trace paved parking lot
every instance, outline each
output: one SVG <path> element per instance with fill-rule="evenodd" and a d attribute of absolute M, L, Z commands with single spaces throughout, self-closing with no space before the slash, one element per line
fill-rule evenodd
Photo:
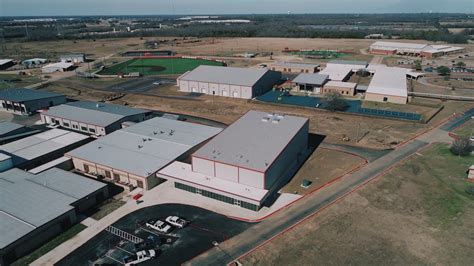
<path fill-rule="evenodd" d="M 161 253 L 156 260 L 150 260 L 139 265 L 154 265 L 158 264 L 167 265 L 179 265 L 185 262 L 207 250 L 213 246 L 212 241 L 221 242 L 249 228 L 252 224 L 230 219 L 225 216 L 199 208 L 186 205 L 172 204 L 164 204 L 141 209 L 124 217 L 112 225 L 113 226 L 143 239 L 151 238 L 157 243 L 162 242 L 163 244 L 159 247 Z M 102 231 L 88 242 L 61 260 L 57 265 L 79 265 L 102 264 L 112 264 L 119 265 L 124 257 L 134 253 L 134 244 L 124 240 L 106 231 Z M 163 220 L 170 215 L 176 215 L 184 218 L 191 222 L 188 226 L 182 229 L 175 229 L 167 235 L 160 234 L 141 225 L 145 221 L 149 219 L 159 219 Z"/>
<path fill-rule="evenodd" d="M 145 77 L 147 78 L 127 79 L 123 82 L 106 87 L 106 91 L 107 90 L 118 92 L 146 92 L 151 89 L 163 85 L 176 83 L 175 79 L 168 78 L 154 77 Z M 153 84 L 159 82 L 160 84 Z"/>

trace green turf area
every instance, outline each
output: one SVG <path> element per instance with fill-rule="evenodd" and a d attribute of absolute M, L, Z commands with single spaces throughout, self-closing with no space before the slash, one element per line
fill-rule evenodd
<path fill-rule="evenodd" d="M 27 255 L 12 263 L 12 266 L 28 265 L 42 256 L 55 248 L 64 242 L 70 239 L 77 234 L 83 230 L 87 228 L 87 226 L 80 224 L 76 224 L 67 230 L 42 246 L 38 248 L 28 255 Z"/>
<path fill-rule="evenodd" d="M 101 75 L 113 75 L 121 73 L 126 74 L 133 72 L 138 72 L 144 75 L 171 75 L 182 74 L 188 71 L 192 70 L 201 65 L 221 66 L 224 64 L 216 61 L 201 59 L 179 58 L 145 58 L 143 59 L 133 59 L 108 67 L 100 72 Z"/>

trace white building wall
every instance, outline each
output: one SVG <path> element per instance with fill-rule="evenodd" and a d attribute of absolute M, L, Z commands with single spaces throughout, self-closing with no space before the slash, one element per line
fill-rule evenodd
<path fill-rule="evenodd" d="M 189 86 L 188 91 L 191 92 L 199 92 L 199 82 L 193 81 L 189 81 Z"/>
<path fill-rule="evenodd" d="M 212 161 L 207 160 L 199 158 L 193 157 L 192 158 L 192 163 L 193 171 L 203 174 L 213 176 L 215 176 L 214 169 L 214 162 Z"/>
<path fill-rule="evenodd" d="M 219 95 L 219 84 L 213 83 L 209 83 L 209 94 L 212 95 Z"/>
<path fill-rule="evenodd" d="M 239 168 L 239 183 L 242 184 L 262 189 L 264 189 L 264 173 L 259 172 L 245 169 L 241 168 Z"/>
<path fill-rule="evenodd" d="M 248 87 L 242 86 L 241 89 L 241 94 L 240 98 L 246 99 L 250 99 L 253 98 L 253 91 L 252 87 Z"/>
<path fill-rule="evenodd" d="M 216 162 L 215 163 L 215 170 L 216 172 L 215 177 L 216 177 L 228 180 L 234 182 L 238 183 L 238 167 L 233 166 Z"/>
<path fill-rule="evenodd" d="M 226 97 L 229 97 L 230 95 L 230 86 L 227 84 L 219 84 L 219 93 L 218 95 Z"/>
<path fill-rule="evenodd" d="M 209 94 L 209 83 L 203 82 L 199 82 L 199 88 L 201 93 L 205 94 Z"/>
<path fill-rule="evenodd" d="M 186 81 L 179 80 L 178 83 L 178 85 L 180 89 L 180 91 L 187 92 L 189 92 L 189 83 L 190 82 Z"/>
<path fill-rule="evenodd" d="M 241 98 L 241 87 L 242 86 L 232 85 L 230 87 L 230 97 L 237 98 Z"/>

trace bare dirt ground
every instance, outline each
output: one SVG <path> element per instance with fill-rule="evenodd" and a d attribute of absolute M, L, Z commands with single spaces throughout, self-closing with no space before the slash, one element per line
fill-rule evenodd
<path fill-rule="evenodd" d="M 283 188 L 283 192 L 290 193 L 296 193 L 302 195 L 306 194 L 322 186 L 343 174 L 358 166 L 363 164 L 366 161 L 360 157 L 343 152 L 324 148 L 317 148 L 289 183 Z M 312 182 L 312 186 L 306 189 L 301 187 L 302 181 L 305 179 Z"/>
<path fill-rule="evenodd" d="M 314 265 L 315 263 L 329 265 L 415 265 L 425 264 L 452 265 L 473 265 L 472 248 L 474 241 L 471 229 L 474 225 L 474 196 L 467 194 L 465 189 L 474 185 L 466 181 L 465 170 L 472 162 L 470 158 L 459 158 L 450 154 L 446 145 L 435 145 L 410 159 L 389 173 L 315 216 L 263 246 L 241 260 L 244 265 Z M 433 169 L 433 165 L 440 166 Z"/>

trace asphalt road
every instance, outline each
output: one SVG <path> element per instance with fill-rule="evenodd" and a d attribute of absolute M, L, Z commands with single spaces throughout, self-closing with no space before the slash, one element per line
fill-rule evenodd
<path fill-rule="evenodd" d="M 352 174 L 345 177 L 338 182 L 316 193 L 309 195 L 297 203 L 274 215 L 233 238 L 221 244 L 218 248 L 214 248 L 186 263 L 192 265 L 224 265 L 236 259 L 250 251 L 254 248 L 265 243 L 269 239 L 276 236 L 280 233 L 302 221 L 306 218 L 332 204 L 339 198 L 352 191 L 372 178 L 382 173 L 428 144 L 428 142 L 415 140 L 381 157 L 370 163 L 360 170 Z"/>

